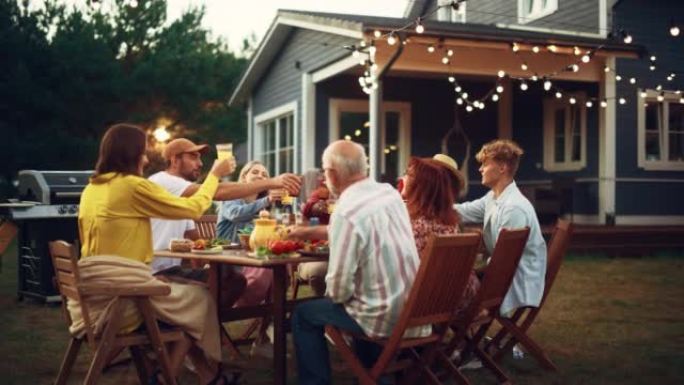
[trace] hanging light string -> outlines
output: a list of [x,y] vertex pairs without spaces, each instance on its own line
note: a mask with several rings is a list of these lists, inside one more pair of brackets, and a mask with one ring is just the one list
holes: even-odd
[[[465,107],[466,111],[471,112],[476,109],[484,109],[486,101],[498,102],[504,87],[501,81],[507,77],[519,81],[519,86],[522,91],[529,89],[529,84],[541,81],[546,92],[554,92],[557,98],[562,98],[565,92],[552,83],[552,79],[565,72],[579,72],[583,64],[588,64],[596,53],[604,49],[604,44],[592,49],[584,50],[577,46],[564,46],[560,47],[554,44],[550,44],[545,47],[538,45],[532,45],[529,51],[535,54],[539,53],[543,50],[553,53],[570,49],[574,57],[568,64],[548,73],[540,74],[531,70],[527,61],[519,53],[522,44],[514,41],[511,45],[511,49],[520,62],[521,71],[534,73],[530,76],[510,76],[500,69],[497,73],[497,79],[493,87],[478,98],[474,98],[456,81],[455,72],[451,67],[454,48],[444,44],[444,39],[440,38],[436,44],[417,43],[425,46],[429,53],[441,52],[441,64],[449,66],[449,81],[453,84],[456,95],[456,103]],[[378,66],[375,60],[375,54],[377,50],[376,42],[384,41],[391,46],[397,44],[407,44],[411,38],[402,39],[400,33],[413,29],[418,36],[426,31],[423,21],[428,19],[442,8],[449,7],[456,10],[467,0],[453,0],[449,3],[438,5],[424,14],[398,28],[383,33],[379,30],[375,30],[369,42],[361,41],[358,46],[353,45],[344,47],[352,52],[353,57],[361,57],[360,65],[364,66],[363,76],[359,77],[359,82],[364,92],[368,94],[374,89],[378,87],[376,77]],[[606,108],[608,100],[616,99],[621,104],[626,104],[626,99],[617,95],[601,99],[594,97],[585,99],[585,105],[591,108],[595,103]],[[618,29],[617,33],[626,45],[633,43],[633,38],[625,29]],[[672,21],[670,27],[670,34],[674,37],[679,36],[678,26]],[[607,66],[603,69],[614,74],[616,83],[621,81],[623,77]],[[677,71],[671,71],[666,78],[669,83],[677,77]],[[655,56],[652,55],[649,70],[656,71]],[[628,79],[630,84],[637,86],[636,76]],[[577,102],[576,98],[572,97],[567,99],[572,105]],[[655,88],[663,94],[662,85]],[[681,95],[681,91],[677,90],[676,94]],[[643,90],[640,95],[645,98]],[[684,104],[684,97],[680,101]],[[611,33],[613,39],[615,34]]]

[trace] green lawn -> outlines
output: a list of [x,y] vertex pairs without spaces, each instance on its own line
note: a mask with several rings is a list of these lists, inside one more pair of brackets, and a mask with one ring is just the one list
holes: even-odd
[[[532,335],[545,349],[561,370],[557,374],[540,369],[529,356],[521,360],[506,359],[503,366],[516,384],[676,384],[684,382],[684,262],[683,256],[630,259],[609,259],[570,256],[565,262],[545,309],[532,329]],[[16,269],[15,250],[9,250],[2,261],[0,277],[0,345],[0,384],[50,384],[54,378],[66,345],[67,334],[60,307],[43,305],[30,301],[16,302]],[[270,383],[270,367],[267,359],[254,359],[230,364],[246,369],[245,378],[250,385]],[[134,368],[130,365],[111,369],[104,376],[102,384],[137,384]],[[77,384],[83,379],[89,357],[85,348],[78,361],[70,383]],[[474,384],[493,384],[495,379],[480,371],[465,372]],[[336,383],[351,383],[348,373],[339,364],[334,364]],[[193,376],[183,375],[181,384],[195,384]],[[291,383],[295,383],[293,360],[290,364]]]

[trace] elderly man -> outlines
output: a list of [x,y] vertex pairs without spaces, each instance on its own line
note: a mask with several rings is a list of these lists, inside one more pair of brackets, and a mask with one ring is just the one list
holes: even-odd
[[[197,145],[188,139],[178,137],[167,144],[163,152],[163,156],[167,162],[167,169],[150,176],[150,180],[160,185],[174,195],[185,197],[191,196],[198,190],[199,185],[194,183],[200,175],[202,166],[201,154],[207,151],[208,147],[206,144]],[[277,177],[258,181],[251,183],[238,183],[226,182],[220,183],[214,198],[216,200],[231,200],[257,193],[268,189],[285,188],[294,194],[298,193],[300,185],[300,178],[292,174],[283,174]],[[170,220],[152,219],[152,226],[154,250],[166,250],[171,239],[177,238],[198,239],[199,235],[192,220]],[[155,273],[164,270],[170,273],[178,269],[181,262],[180,259],[155,257],[152,263],[152,269]],[[189,278],[200,278],[193,276],[191,271]],[[235,165],[233,159],[233,170]]]
[[[292,323],[293,335],[297,358],[299,384],[330,384],[330,367],[324,327],[328,324],[356,333],[362,333],[374,337],[385,337],[390,335],[397,321],[418,269],[419,258],[413,237],[408,212],[398,192],[388,184],[382,184],[367,178],[367,160],[363,147],[351,141],[335,141],[324,151],[322,160],[326,183],[332,194],[337,195],[338,199],[328,227],[293,229],[292,236],[305,238],[313,236],[330,239],[330,254],[328,271],[326,277],[327,297],[302,303],[295,308]],[[358,339],[354,345],[360,359],[368,368],[374,363],[380,351],[379,346]],[[410,331],[411,336],[427,335],[431,330],[415,329]]]
[[546,266],[546,246],[534,208],[517,187],[514,179],[523,150],[512,140],[494,140],[484,145],[475,157],[481,164],[479,170],[482,176],[482,184],[491,189],[485,196],[477,200],[454,205],[464,223],[483,223],[483,237],[487,251],[491,254],[501,229],[529,227],[530,233],[515,275],[513,282],[504,299],[500,310],[502,315],[508,314],[516,308],[524,306],[539,306],[544,290]]

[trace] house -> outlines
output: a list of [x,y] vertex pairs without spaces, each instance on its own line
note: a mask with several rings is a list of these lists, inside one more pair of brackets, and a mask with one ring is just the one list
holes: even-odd
[[527,151],[516,180],[541,214],[566,214],[579,224],[684,224],[684,205],[675,203],[684,193],[684,97],[684,36],[674,34],[676,26],[684,27],[684,2],[659,0],[657,7],[640,0],[484,0],[456,1],[428,0],[409,2],[403,18],[394,18],[280,10],[231,97],[230,105],[244,105],[248,113],[248,157],[265,161],[271,173],[300,172],[320,165],[321,152],[331,140],[345,138],[362,143],[369,151],[372,177],[392,182],[402,174],[411,155],[426,156],[445,151],[457,159],[470,180],[466,199],[478,197],[484,192],[473,156],[483,143],[496,138],[513,138]]

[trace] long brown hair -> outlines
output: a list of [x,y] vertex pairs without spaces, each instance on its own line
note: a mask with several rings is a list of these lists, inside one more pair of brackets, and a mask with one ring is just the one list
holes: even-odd
[[135,175],[139,175],[139,163],[146,150],[147,139],[147,135],[140,127],[129,124],[115,124],[107,129],[100,144],[99,154],[97,162],[94,176],[112,172]]
[[429,158],[422,158],[412,157],[409,163],[407,174],[411,180],[407,187],[406,196],[409,214],[412,219],[423,217],[429,220],[435,220],[446,225],[457,225],[459,218],[453,207],[455,199],[459,192],[453,190],[458,184],[453,173],[437,161]]

